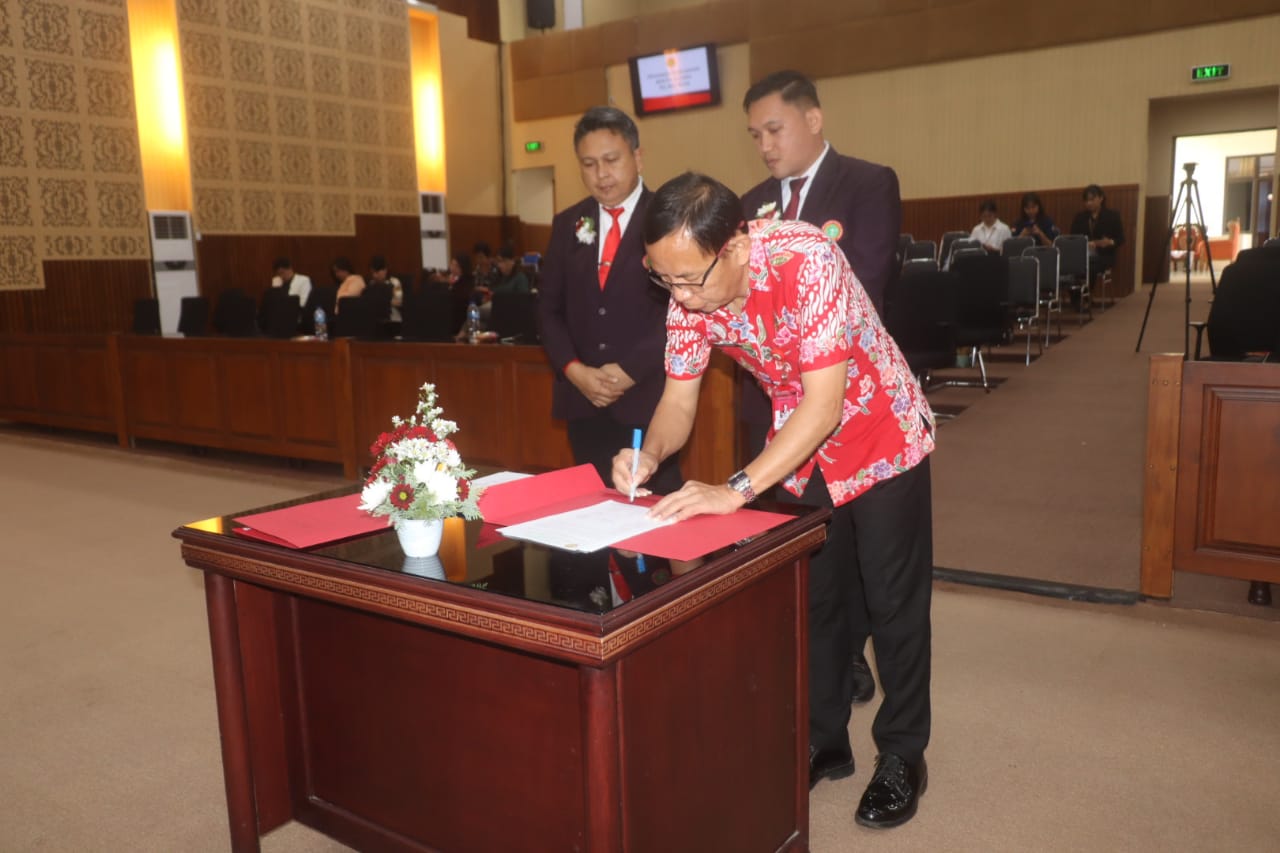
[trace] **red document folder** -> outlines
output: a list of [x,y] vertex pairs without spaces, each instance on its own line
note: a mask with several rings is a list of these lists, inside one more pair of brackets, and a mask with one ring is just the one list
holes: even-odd
[[[592,465],[585,464],[488,487],[481,495],[479,507],[486,522],[502,526],[519,523],[592,505],[604,500],[627,501],[618,490],[606,488]],[[613,547],[668,559],[691,560],[762,532],[790,520],[792,516],[755,510],[741,509],[729,515],[702,515],[614,543]],[[651,505],[659,501],[658,495],[635,499],[637,504]]]
[[340,540],[386,528],[389,521],[384,517],[374,517],[358,509],[361,497],[359,493],[301,504],[286,508],[236,518],[235,533],[291,548],[302,549]]

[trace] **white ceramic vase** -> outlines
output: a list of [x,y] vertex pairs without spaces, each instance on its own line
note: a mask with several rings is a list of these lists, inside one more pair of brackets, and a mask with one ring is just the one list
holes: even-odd
[[439,549],[443,532],[443,519],[419,520],[396,520],[394,525],[402,549],[407,557],[430,557],[436,555]]

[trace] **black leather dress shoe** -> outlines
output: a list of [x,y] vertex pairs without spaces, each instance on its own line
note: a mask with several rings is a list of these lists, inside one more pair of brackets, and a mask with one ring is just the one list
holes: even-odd
[[876,686],[869,664],[863,655],[856,655],[850,665],[848,671],[851,701],[852,704],[862,704],[868,702],[875,696]]
[[820,749],[810,744],[809,749],[809,781],[811,790],[821,779],[841,779],[852,775],[855,769],[853,756],[850,746],[846,744],[841,748]]
[[924,792],[927,785],[927,767],[923,759],[915,766],[897,754],[883,753],[877,757],[876,770],[860,801],[855,817],[856,822],[863,826],[874,828],[890,828],[904,824],[915,815],[920,797]]

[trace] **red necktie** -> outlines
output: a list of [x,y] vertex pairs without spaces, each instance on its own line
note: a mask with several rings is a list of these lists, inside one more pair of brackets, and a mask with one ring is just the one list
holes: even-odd
[[620,206],[615,208],[604,208],[604,212],[612,216],[612,223],[604,241],[601,260],[598,270],[600,288],[603,290],[621,238],[620,217],[625,209]]
[[783,215],[783,220],[794,220],[797,218],[800,201],[801,189],[808,178],[803,177],[790,180],[790,187],[791,195]]
[[609,555],[608,562],[610,577],[614,587],[620,600],[624,602],[631,600],[633,595],[624,577],[621,572],[614,555],[611,550]]

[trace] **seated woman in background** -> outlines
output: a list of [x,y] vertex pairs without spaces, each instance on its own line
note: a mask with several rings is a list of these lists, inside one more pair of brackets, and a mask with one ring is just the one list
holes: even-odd
[[980,223],[973,228],[970,235],[971,239],[978,240],[984,250],[990,254],[999,255],[1004,242],[1011,236],[1011,229],[998,218],[996,202],[992,199],[986,199],[980,205]]
[[335,301],[334,315],[339,313],[342,298],[358,296],[364,291],[366,284],[364,279],[353,272],[353,266],[349,259],[340,256],[334,260],[331,269],[333,277],[338,286]]
[[1043,212],[1041,201],[1037,193],[1029,192],[1023,195],[1021,202],[1023,216],[1011,226],[1011,232],[1014,237],[1028,236],[1036,240],[1036,245],[1045,246],[1052,246],[1054,238],[1060,235],[1060,231],[1049,216]]
[[1090,255],[1090,266],[1094,276],[1115,267],[1117,249],[1125,242],[1123,223],[1118,213],[1106,207],[1104,190],[1096,184],[1090,184],[1082,193],[1086,208],[1077,214],[1072,221],[1070,233],[1087,236]]
[[521,266],[516,259],[514,247],[504,246],[500,251],[496,264],[499,272],[498,280],[490,287],[490,294],[505,293],[530,293],[530,283]]

